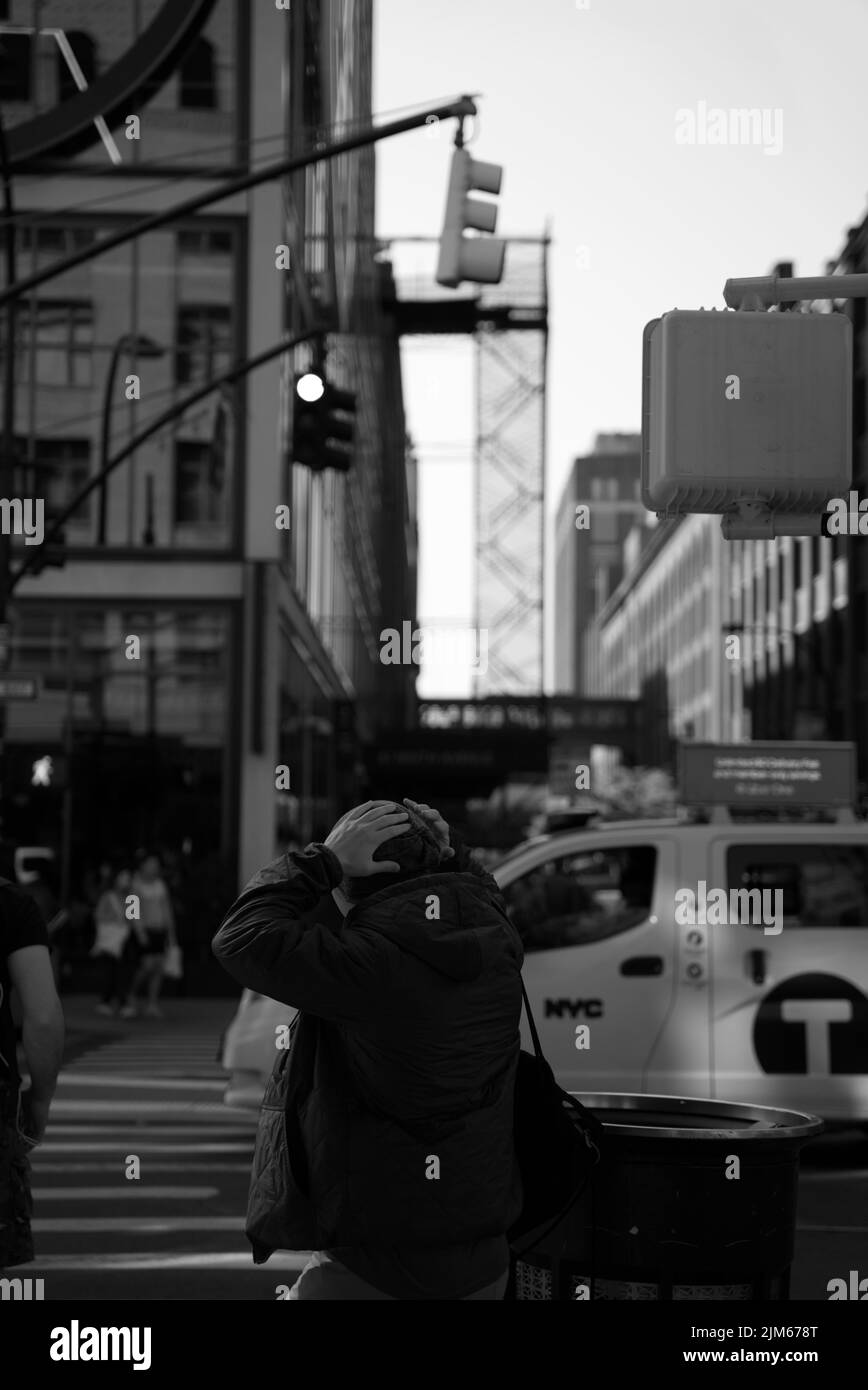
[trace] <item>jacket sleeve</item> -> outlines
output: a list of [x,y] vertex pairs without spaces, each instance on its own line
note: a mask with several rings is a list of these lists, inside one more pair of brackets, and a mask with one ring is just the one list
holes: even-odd
[[312,844],[300,852],[287,852],[255,874],[224,917],[211,946],[224,969],[242,985],[278,1001],[331,1021],[353,1021],[370,1016],[372,998],[382,993],[384,964],[378,938],[362,930],[338,931],[309,919],[302,920],[344,877],[339,859],[323,845]]

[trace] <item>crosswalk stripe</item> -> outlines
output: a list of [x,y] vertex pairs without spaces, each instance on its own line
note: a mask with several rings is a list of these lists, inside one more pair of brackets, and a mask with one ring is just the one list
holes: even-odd
[[215,1102],[153,1101],[134,1099],[128,1101],[116,1100],[68,1100],[60,1098],[53,1101],[51,1109],[52,1115],[67,1116],[86,1111],[94,1116],[110,1114],[115,1116],[127,1113],[133,1113],[138,1116],[152,1115],[195,1114],[231,1115],[230,1107]]
[[270,1257],[267,1267],[253,1265],[251,1253],[225,1251],[195,1254],[139,1254],[133,1253],[70,1256],[66,1255],[48,1255],[15,1267],[17,1274],[46,1272],[50,1270],[61,1272],[83,1270],[117,1270],[198,1269],[211,1268],[266,1273],[276,1270],[300,1271],[310,1258],[310,1252],[276,1252]]
[[152,1186],[142,1187],[136,1182],[131,1181],[124,1184],[104,1187],[54,1187],[34,1188],[33,1193],[34,1200],[39,1202],[63,1200],[116,1200],[120,1199],[143,1200],[205,1200],[219,1195],[219,1188],[199,1186]]
[[[93,1137],[113,1135],[117,1135],[120,1143],[124,1137],[118,1134],[118,1126],[114,1124],[85,1124],[81,1123],[57,1124],[51,1122],[42,1148],[49,1146],[54,1138],[82,1136],[89,1135]],[[167,1138],[194,1137],[203,1135],[203,1125],[158,1125],[153,1123],[148,1126],[148,1133],[155,1137]],[[211,1138],[220,1137],[237,1137],[244,1127],[230,1123],[210,1125],[206,1132]]]
[[[205,1090],[222,1091],[225,1087],[225,1081],[218,1079],[200,1079],[184,1078],[170,1079],[162,1078],[158,1080],[139,1077],[127,1077],[126,1082],[132,1088],[158,1087],[162,1089],[181,1089],[194,1087]],[[106,1087],[119,1084],[101,1073],[91,1075],[86,1073],[71,1073],[63,1071],[58,1078],[58,1094],[66,1084],[72,1087],[91,1085],[98,1087]]]
[[34,1218],[32,1225],[35,1234],[62,1234],[109,1233],[121,1231],[145,1235],[192,1231],[212,1232],[217,1231],[232,1231],[244,1236],[244,1220],[238,1217],[185,1217],[174,1218],[148,1217],[140,1218],[118,1217]]
[[[40,1178],[47,1174],[64,1175],[78,1173],[118,1172],[118,1159],[110,1161],[71,1162],[53,1163],[40,1161],[35,1168],[36,1176]],[[250,1173],[251,1163],[216,1163],[210,1160],[207,1165],[207,1172],[209,1176],[219,1173]],[[159,1173],[178,1173],[190,1171],[190,1163],[168,1162],[148,1162],[147,1169],[148,1175]]]
[[[188,1155],[211,1153],[250,1153],[250,1145],[246,1142],[217,1142],[191,1143],[187,1141],[163,1143],[136,1138],[136,1151],[139,1156],[146,1153],[159,1153],[172,1154],[181,1152]],[[51,1142],[45,1148],[53,1154],[66,1153],[110,1152],[118,1150],[118,1139],[101,1141],[69,1141]]]

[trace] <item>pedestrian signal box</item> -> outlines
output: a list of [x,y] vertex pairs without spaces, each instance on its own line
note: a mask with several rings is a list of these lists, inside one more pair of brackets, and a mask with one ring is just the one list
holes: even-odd
[[721,514],[723,535],[730,539],[821,534],[823,516],[831,498],[846,496],[852,474],[852,331],[849,319],[838,313],[673,310],[646,325],[643,338],[642,492],[643,504],[663,518],[697,512]]

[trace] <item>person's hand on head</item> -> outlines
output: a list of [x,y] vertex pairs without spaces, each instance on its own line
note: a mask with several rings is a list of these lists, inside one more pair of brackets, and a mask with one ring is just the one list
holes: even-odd
[[408,798],[404,798],[403,803],[426,821],[430,826],[441,846],[441,860],[445,860],[454,856],[455,852],[450,843],[450,834],[449,827],[438,811],[423,803],[418,803]]
[[393,860],[374,860],[374,854],[381,844],[401,833],[406,826],[410,816],[393,801],[370,801],[352,810],[337,822],[324,843],[339,859],[346,878],[367,877],[380,872],[399,872],[402,866]]

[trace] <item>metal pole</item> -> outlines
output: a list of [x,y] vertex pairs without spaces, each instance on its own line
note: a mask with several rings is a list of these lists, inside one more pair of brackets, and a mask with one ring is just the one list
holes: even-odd
[[868,274],[850,274],[852,275],[784,278],[775,275],[759,277],[730,278],[724,285],[724,299],[728,307],[735,309],[764,308],[796,301],[849,299],[868,297]]
[[[189,199],[162,212],[137,222],[22,280],[8,285],[0,293],[0,306],[104,253],[140,236],[190,215],[206,207],[293,172],[425,125],[431,115],[441,119],[477,115],[477,109],[471,97],[464,96],[457,100],[416,115],[378,127],[374,127],[329,145],[322,142],[312,151],[275,162]],[[12,224],[11,204],[6,213],[8,226]]]
[[67,653],[66,725],[64,744],[66,767],[66,779],[62,797],[61,880],[61,906],[65,907],[69,902],[71,870],[71,848],[73,805],[73,789],[72,785],[74,744],[73,735],[73,723],[75,692],[75,674],[78,664],[78,610],[73,611]]
[[[253,357],[237,364],[165,411],[128,441],[124,446],[107,464],[104,473],[106,477],[147,440],[204,398],[225,384],[236,380],[276,357],[293,349],[325,331],[321,324],[298,335],[281,341]],[[94,476],[50,525],[43,540],[43,546],[51,543],[62,531],[67,520],[93,492],[100,487],[103,477],[102,473]],[[32,568],[35,557],[27,554],[9,581],[9,593],[13,592],[18,583]]]
[[[14,466],[16,298],[9,295],[5,320],[5,351],[3,393],[3,435],[0,453],[0,497],[9,498],[14,491]],[[6,287],[14,285],[16,280],[16,236],[11,169],[9,161],[5,127],[0,112],[0,173],[2,177],[5,226],[4,249]],[[12,551],[10,537],[0,528],[0,674],[8,669],[9,651],[8,602],[12,589],[10,569]],[[7,712],[5,700],[0,700],[0,795],[6,768],[5,749]]]
[[129,334],[123,334],[114,345],[109,365],[104,391],[103,401],[100,457],[97,544],[105,547],[106,541],[107,507],[107,482],[106,469],[109,459],[108,454],[111,424],[112,400],[117,369],[121,355],[129,340]]

